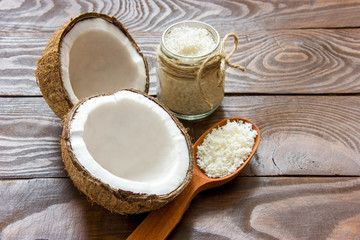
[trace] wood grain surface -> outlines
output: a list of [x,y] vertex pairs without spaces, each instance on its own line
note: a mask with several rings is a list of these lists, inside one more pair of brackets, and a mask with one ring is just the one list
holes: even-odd
[[[360,175],[360,127],[359,123],[360,115],[360,96],[239,96],[235,97],[226,97],[221,106],[215,113],[205,120],[193,122],[184,122],[194,143],[200,135],[217,122],[227,117],[243,117],[252,121],[260,128],[262,140],[257,152],[241,175],[250,176],[299,175]],[[0,137],[1,141],[0,150],[0,179],[46,177],[65,177],[59,144],[61,131],[61,120],[54,115],[43,99],[44,98],[0,98]],[[323,146],[327,146],[326,151]]]
[[85,12],[95,11],[114,16],[127,27],[148,60],[150,71],[150,94],[156,95],[155,51],[162,33],[169,25],[184,20],[197,20],[212,24],[222,36],[232,31],[238,35],[239,45],[237,52],[230,58],[230,62],[244,66],[245,73],[227,67],[224,101],[219,109],[209,117],[200,121],[183,121],[194,141],[213,124],[227,117],[244,117],[256,123],[261,132],[261,142],[257,152],[238,178],[222,187],[201,193],[193,200],[179,225],[168,239],[247,239],[360,239],[360,26],[360,2],[356,0],[315,0],[233,1],[208,0],[202,1],[182,0],[116,1],[2,0],[0,6],[0,240],[37,239],[125,239],[147,215],[123,216],[111,213],[98,205],[90,203],[72,184],[62,163],[59,142],[62,129],[61,122],[52,112],[42,97],[34,77],[36,63],[53,32],[71,18]]
[[11,31],[52,32],[71,18],[84,12],[93,11],[104,13],[116,17],[132,31],[142,31],[147,32],[162,31],[169,25],[180,21],[189,19],[207,22],[215,27],[226,31],[235,29],[236,32],[249,32],[267,29],[321,28],[348,27],[355,27],[360,26],[358,15],[360,8],[360,3],[355,0],[338,1],[334,0],[325,1],[319,0],[307,1],[303,0],[289,1],[279,0],[270,2],[265,0],[255,1],[233,1],[229,0],[223,1],[216,0],[196,1],[174,1],[170,0],[162,1],[87,1],[72,1],[68,0],[64,1],[45,0],[36,2],[26,0],[10,1],[0,2],[0,12],[1,16],[0,25],[4,31],[13,32]]
[[230,183],[221,188],[207,191],[195,198],[179,226],[171,235],[171,239],[306,239],[359,239],[359,224],[360,212],[359,178],[266,178],[261,178],[237,178],[235,182]]
[[61,161],[60,142],[60,137],[62,129],[60,120],[54,114],[48,106],[43,98],[38,97],[36,98],[0,98],[0,155],[0,178],[21,178],[48,177],[63,177],[67,176]]
[[[255,177],[238,177],[233,181],[221,187],[200,193],[192,202],[180,223],[168,239],[323,239],[357,239],[359,233],[360,205],[360,178],[327,178]],[[9,204],[0,204],[0,236],[1,240],[19,239],[125,239],[136,227],[146,215],[132,216],[124,216],[113,214],[99,206],[88,202],[85,197],[76,190],[68,178],[62,179],[39,179],[0,181],[0,200]]]
[[[260,93],[283,94],[291,93],[302,94],[356,93],[360,93],[360,29],[354,29],[313,29],[311,30],[286,30],[264,31],[244,35],[238,34],[239,40],[239,47],[236,53],[230,58],[230,62],[246,67],[245,73],[236,69],[227,68],[226,82],[225,89],[226,93]],[[0,95],[15,96],[42,96],[36,84],[34,74],[36,63],[52,33],[50,33],[39,36],[32,34],[22,34],[18,36],[0,36],[0,87]],[[155,95],[157,82],[155,69],[156,55],[156,48],[160,41],[161,33],[154,34],[150,32],[142,34],[135,33],[133,37],[148,60],[150,76],[150,94]]]
[[247,175],[341,175],[360,175],[360,128],[359,121],[360,115],[359,110],[360,96],[243,96],[225,98],[220,108],[207,120],[196,122],[186,122],[185,126],[191,129],[189,133],[195,140],[208,128],[222,119],[235,116],[246,118],[253,121],[259,128],[261,132],[261,142],[256,154],[242,174]]

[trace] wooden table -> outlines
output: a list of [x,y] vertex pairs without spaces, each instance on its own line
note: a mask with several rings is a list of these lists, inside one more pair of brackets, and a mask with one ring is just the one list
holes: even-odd
[[90,204],[75,188],[64,170],[59,144],[59,136],[62,130],[60,118],[56,117],[45,102],[36,84],[34,74],[36,62],[53,32],[71,18],[88,11],[96,11],[117,17],[129,30],[149,61],[151,80],[150,94],[156,94],[155,53],[161,34],[169,25],[182,20],[199,20],[209,23],[219,31],[221,36],[233,31],[239,38],[239,49],[229,61],[246,67],[245,73],[228,67],[226,78],[226,95],[220,108],[206,120],[184,123],[194,141],[210,126],[227,117],[240,116],[251,120],[257,124],[262,134],[262,141],[255,156],[240,177],[222,187],[206,191],[195,197],[180,223],[168,239],[360,239],[360,9],[360,1],[335,1],[215,1],[117,1],[22,1],[2,0],[0,4],[0,209],[0,239],[125,239],[148,214],[125,216],[113,214],[99,206]]

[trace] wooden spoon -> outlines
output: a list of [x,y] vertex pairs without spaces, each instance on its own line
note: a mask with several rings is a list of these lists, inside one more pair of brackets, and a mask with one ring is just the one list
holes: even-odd
[[195,164],[193,176],[189,184],[179,196],[178,196],[172,201],[160,209],[150,213],[144,220],[127,239],[129,240],[138,239],[145,239],[150,240],[154,239],[158,240],[165,239],[180,221],[187,207],[193,198],[201,191],[219,186],[224,184],[235,178],[251,159],[255,152],[260,142],[260,132],[256,125],[250,121],[246,119],[238,117],[234,117],[232,118],[224,119],[207,130],[197,141],[193,147],[196,160],[197,147],[202,144],[207,134],[213,129],[226,124],[228,120],[233,121],[239,121],[248,122],[252,124],[254,130],[258,132],[252,151],[248,157],[240,167],[233,173],[222,178],[210,178]]

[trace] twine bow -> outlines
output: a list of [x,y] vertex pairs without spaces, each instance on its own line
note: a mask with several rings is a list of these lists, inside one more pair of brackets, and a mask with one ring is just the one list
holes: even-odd
[[[200,83],[201,83],[201,78],[205,69],[209,63],[220,60],[220,68],[218,72],[218,83],[220,87],[224,84],[225,74],[225,69],[226,65],[230,67],[236,68],[242,70],[240,71],[244,71],[246,70],[242,67],[238,65],[233,64],[228,61],[229,59],[234,53],[237,49],[238,45],[238,39],[235,33],[229,33],[223,38],[222,43],[222,49],[220,53],[211,56],[204,60],[202,64],[201,64],[196,76],[196,79],[198,87],[201,93],[202,97],[206,103],[211,109],[213,108],[213,104],[207,99],[203,90]],[[232,37],[234,42],[234,46],[231,52],[227,54],[225,48],[226,42],[229,37]]]

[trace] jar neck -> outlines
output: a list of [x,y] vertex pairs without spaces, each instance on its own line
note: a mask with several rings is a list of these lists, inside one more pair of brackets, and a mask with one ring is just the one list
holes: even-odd
[[[175,24],[171,26],[166,30],[164,32],[161,39],[160,48],[161,53],[168,58],[171,59],[179,64],[186,65],[195,65],[200,64],[206,59],[211,56],[215,54],[220,53],[221,50],[220,37],[218,33],[214,28],[209,25],[202,22],[192,21],[186,21],[180,22]],[[181,55],[174,52],[167,48],[165,43],[165,39],[168,33],[173,29],[177,27],[181,27],[182,26],[187,26],[192,27],[203,28],[207,30],[215,42],[215,46],[213,49],[209,49],[209,52],[205,54],[197,56],[191,56]]]

